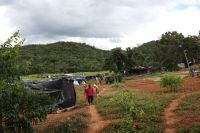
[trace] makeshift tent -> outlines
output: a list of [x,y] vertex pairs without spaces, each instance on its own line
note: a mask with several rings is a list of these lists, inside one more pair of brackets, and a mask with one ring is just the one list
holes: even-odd
[[33,84],[29,84],[28,86],[35,90],[38,90],[43,91],[49,93],[50,96],[53,100],[54,98],[55,103],[57,104],[59,108],[64,108],[74,106],[76,103],[76,94],[72,79],[62,78],[58,79],[55,79],[51,81],[44,81],[39,83]]
[[114,77],[109,75],[110,76],[105,76],[105,80],[106,84],[112,84],[114,81]]

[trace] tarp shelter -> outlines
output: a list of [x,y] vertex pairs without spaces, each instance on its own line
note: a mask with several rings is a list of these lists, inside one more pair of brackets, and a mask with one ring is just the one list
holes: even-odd
[[28,86],[35,90],[38,90],[43,91],[49,93],[50,96],[55,102],[58,106],[60,108],[64,108],[74,106],[76,103],[76,94],[74,86],[73,81],[72,79],[62,78],[58,79],[55,79],[51,81],[45,81],[35,84],[29,84]]
[[109,75],[110,76],[105,76],[105,80],[106,84],[112,84],[114,81],[115,80],[113,76]]

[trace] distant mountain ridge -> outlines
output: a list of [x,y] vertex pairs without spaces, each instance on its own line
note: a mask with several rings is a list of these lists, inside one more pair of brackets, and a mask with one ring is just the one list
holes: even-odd
[[28,62],[29,66],[29,70],[28,74],[43,73],[49,73],[68,72],[89,71],[98,71],[103,70],[104,61],[107,56],[108,56],[109,52],[109,51],[98,49],[84,43],[68,42],[57,42],[53,43],[46,44],[40,45],[39,44],[31,45],[33,44],[22,46],[21,52],[21,56],[20,57],[22,62]]

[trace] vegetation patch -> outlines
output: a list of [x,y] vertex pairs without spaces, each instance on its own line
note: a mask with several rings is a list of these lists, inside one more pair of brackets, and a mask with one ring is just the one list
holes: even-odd
[[84,111],[82,112],[80,112],[73,115],[67,119],[66,120],[58,121],[55,125],[51,126],[50,126],[43,131],[41,132],[50,133],[80,133],[85,131],[83,130],[87,128],[89,114]]
[[171,91],[172,92],[173,90],[173,92],[177,91],[178,87],[182,84],[183,80],[182,81],[181,77],[174,75],[167,75],[163,77],[162,77],[160,81],[161,88],[162,86],[163,88]]
[[190,96],[185,99],[177,108],[176,111],[179,116],[181,119],[181,120],[177,125],[178,132],[183,133],[187,132],[188,133],[199,133],[200,131],[200,94],[197,94]]
[[124,90],[126,91],[120,91],[113,93],[108,94],[104,96],[98,97],[96,102],[98,111],[106,119],[119,119],[119,122],[113,123],[108,126],[104,129],[103,128],[103,132],[107,133],[112,132],[128,133],[129,132],[142,132],[146,133],[151,132],[162,132],[163,128],[162,124],[162,117],[161,119],[163,109],[167,104],[175,95],[176,94],[167,94],[153,93],[149,93],[143,96],[136,95],[136,94],[130,91]]

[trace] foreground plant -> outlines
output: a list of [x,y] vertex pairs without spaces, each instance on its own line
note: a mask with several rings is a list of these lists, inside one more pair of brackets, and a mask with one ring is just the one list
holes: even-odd
[[22,133],[29,132],[33,132],[33,130],[31,126],[32,123],[45,119],[48,111],[48,107],[51,103],[51,101],[48,95],[40,92],[34,92],[24,87],[23,83],[20,79],[20,72],[22,72],[22,68],[19,63],[19,58],[20,48],[24,41],[24,40],[20,39],[19,32],[15,32],[4,44],[0,45],[0,101],[0,132],[18,132]]

